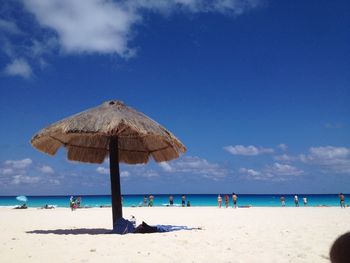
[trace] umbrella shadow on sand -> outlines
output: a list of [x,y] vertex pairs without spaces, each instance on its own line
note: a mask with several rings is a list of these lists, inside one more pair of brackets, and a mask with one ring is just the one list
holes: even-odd
[[43,230],[38,230],[26,231],[27,234],[47,234],[66,235],[85,235],[83,234],[94,235],[109,234],[113,231],[111,229],[99,228],[81,228],[79,229],[63,229]]
[[[133,233],[134,234],[140,234],[161,233],[177,231],[184,230],[203,230],[203,228],[201,227],[175,226],[177,225],[159,225],[151,226],[144,222],[138,226],[135,229],[135,227],[128,225],[123,230],[123,234]],[[108,234],[112,234],[116,231],[102,228],[88,229],[90,228],[81,228],[79,229],[67,229],[45,230],[35,230],[25,232],[31,234],[46,234],[69,235],[76,235],[87,234],[91,235]],[[126,221],[128,220],[122,219]]]

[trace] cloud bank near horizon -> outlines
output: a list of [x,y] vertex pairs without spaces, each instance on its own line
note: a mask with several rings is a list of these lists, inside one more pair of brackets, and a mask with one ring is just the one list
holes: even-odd
[[230,153],[234,155],[253,156],[262,155],[260,154],[274,153],[274,149],[270,148],[258,147],[252,145],[246,146],[241,145],[237,145],[233,146],[232,145],[228,146],[225,146],[224,149],[225,150]]

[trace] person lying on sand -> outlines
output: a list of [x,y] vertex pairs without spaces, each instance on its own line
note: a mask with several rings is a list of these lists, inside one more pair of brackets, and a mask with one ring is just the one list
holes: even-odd
[[56,206],[52,205],[45,204],[44,206],[39,209],[54,209],[55,207]]
[[26,204],[24,204],[20,206],[17,206],[13,209],[27,209],[28,208]]
[[136,228],[134,232],[135,233],[143,233],[141,234],[148,233],[167,232],[169,232],[181,230],[202,230],[202,228],[200,227],[196,228],[192,228],[185,226],[179,226],[163,225],[151,226],[146,223],[143,220],[142,223],[138,226]]
[[142,223],[136,227],[136,220],[134,216],[132,216],[131,220],[127,220],[123,218],[118,219],[117,224],[115,225],[112,233],[122,234],[135,233],[140,233],[142,234],[147,233],[168,232],[176,231],[181,230],[202,230],[202,228],[200,227],[194,228],[185,226],[163,225],[159,225],[151,226],[146,223],[143,220]]

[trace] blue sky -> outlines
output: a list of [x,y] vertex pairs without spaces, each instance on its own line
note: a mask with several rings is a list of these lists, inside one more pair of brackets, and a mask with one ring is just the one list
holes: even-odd
[[173,132],[189,149],[180,159],[168,163],[131,166],[122,165],[122,193],[222,193],[227,192],[248,193],[327,193],[350,192],[350,34],[350,1],[319,1],[225,0],[204,1],[200,0],[153,0],[117,1],[95,0],[83,1],[55,0],[48,2],[37,0],[17,1],[4,1],[0,8],[0,118],[2,125],[0,132],[0,195],[33,194],[108,194],[110,190],[108,164],[97,165],[67,162],[64,148],[53,158],[31,148],[29,141],[37,131],[55,121],[100,104],[107,100],[118,99],[143,112]]

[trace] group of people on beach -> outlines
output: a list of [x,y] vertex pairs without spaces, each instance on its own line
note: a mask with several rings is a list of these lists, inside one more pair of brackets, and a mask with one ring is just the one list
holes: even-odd
[[146,194],[144,197],[143,204],[143,206],[153,207],[154,201],[154,197],[155,196],[151,195],[147,198]]
[[[153,207],[154,203],[154,196],[152,195],[151,194],[148,198],[145,194],[143,201],[143,206],[148,207]],[[182,195],[181,198],[181,206],[184,207],[186,206],[189,207],[191,206],[190,201],[189,202],[188,200],[186,204],[186,196],[184,195]],[[173,195],[170,195],[169,198],[169,205],[166,206],[174,206],[174,199]]]
[[[232,193],[232,197],[233,207],[236,208],[237,208],[237,198],[238,198],[236,194],[234,193]],[[225,207],[228,208],[230,199],[228,194],[225,194],[224,198],[225,202]],[[222,198],[220,194],[219,194],[217,198],[218,206],[220,209],[222,206]]]
[[[299,207],[299,200],[298,195],[295,195],[294,197],[294,201],[295,207]],[[281,206],[284,207],[285,207],[286,203],[286,200],[284,196],[281,196],[280,198]],[[307,206],[308,202],[308,201],[307,197],[303,197],[303,202],[304,206]]]
[[[341,193],[339,194],[340,206],[341,208],[345,208],[345,197],[343,193]],[[295,207],[299,207],[299,200],[298,195],[295,195],[294,197],[294,201]],[[280,198],[281,206],[284,207],[286,206],[286,200],[284,196],[281,196]],[[306,206],[308,205],[308,201],[307,197],[303,197],[303,202],[304,206]]]
[[[191,206],[190,201],[189,202],[188,200],[186,204],[186,197],[184,194],[181,197],[181,206],[184,207],[186,206],[189,207]],[[169,198],[169,205],[166,206],[174,206],[174,199],[173,195],[170,195]]]
[[70,198],[70,207],[73,212],[76,209],[81,207],[81,198],[80,196],[76,197],[72,196]]
[[[189,207],[191,206],[190,201],[187,201],[187,205],[186,202],[186,196],[183,194],[181,198],[181,206],[184,207],[186,206]],[[171,196],[173,195],[169,196],[169,200],[170,206],[173,206],[173,196]]]
[[[76,208],[81,208],[81,198],[80,196],[76,197],[72,196],[70,198],[70,207],[73,212]],[[153,207],[154,203],[154,196],[149,194],[148,198],[145,194],[143,201],[143,206],[147,207]],[[186,203],[186,196],[183,194],[181,197],[181,206],[184,207],[190,207],[191,205],[190,201],[188,199]],[[341,209],[346,207],[345,202],[345,197],[343,193],[339,193],[339,197]],[[232,203],[234,208],[237,208],[237,200],[238,198],[236,194],[232,192]],[[228,208],[229,206],[230,200],[230,196],[226,193],[224,196],[225,207]],[[220,208],[222,207],[223,199],[220,193],[217,198],[218,207]],[[286,200],[285,196],[282,195],[280,198],[281,206],[284,207],[286,206]],[[298,195],[294,195],[294,199],[293,197],[295,207],[299,207],[299,199]],[[174,206],[174,196],[170,194],[169,199],[169,204],[166,206]],[[308,205],[308,201],[307,197],[304,196],[302,199],[305,207]],[[243,207],[251,207],[250,205],[248,206],[240,206]],[[142,203],[140,203],[139,206],[142,206]]]

